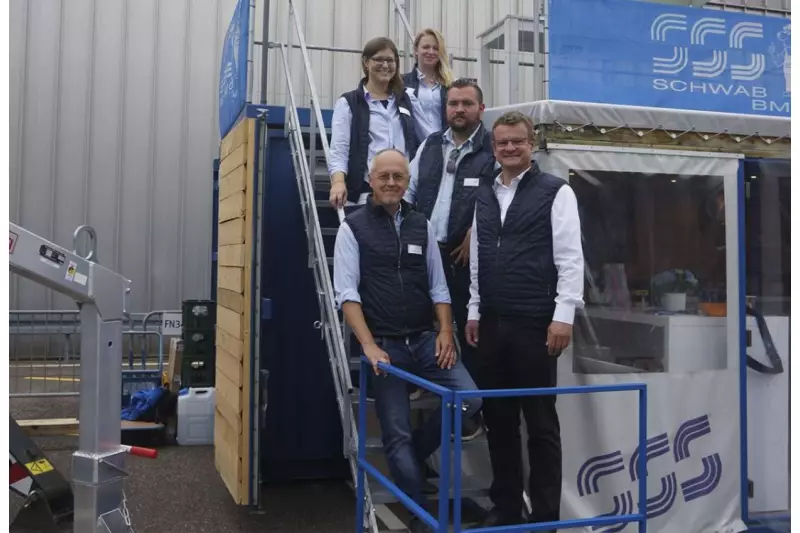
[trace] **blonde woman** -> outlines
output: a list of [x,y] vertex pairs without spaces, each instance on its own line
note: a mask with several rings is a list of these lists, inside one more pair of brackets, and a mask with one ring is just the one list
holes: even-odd
[[403,75],[403,82],[414,108],[414,116],[417,133],[421,141],[433,133],[447,128],[446,119],[446,93],[453,80],[453,75],[451,70],[443,36],[437,31],[427,27],[417,35],[414,42],[414,52],[416,60],[413,70]]

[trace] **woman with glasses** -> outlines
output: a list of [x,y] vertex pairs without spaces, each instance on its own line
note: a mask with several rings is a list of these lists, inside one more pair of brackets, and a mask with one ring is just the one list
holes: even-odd
[[399,56],[396,46],[389,38],[380,37],[370,40],[365,46],[362,53],[362,67],[364,76],[357,88],[342,95],[335,104],[332,121],[332,133],[328,169],[332,182],[330,193],[330,203],[337,208],[349,204],[363,204],[371,190],[368,181],[368,168],[377,153],[390,147],[404,153],[410,161],[416,152],[419,142],[415,127],[410,97],[405,93],[402,80],[398,72]]
[[403,75],[403,81],[412,103],[416,127],[418,136],[423,140],[433,133],[447,128],[445,107],[446,103],[446,93],[454,78],[451,70],[443,36],[437,31],[427,27],[417,35],[414,41],[414,51],[416,62],[412,71]]

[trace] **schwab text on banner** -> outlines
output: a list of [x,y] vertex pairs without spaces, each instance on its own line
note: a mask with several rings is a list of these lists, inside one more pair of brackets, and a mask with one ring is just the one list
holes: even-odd
[[549,39],[549,98],[562,100],[788,117],[790,113],[790,84],[791,28],[789,19],[627,0],[550,0]]

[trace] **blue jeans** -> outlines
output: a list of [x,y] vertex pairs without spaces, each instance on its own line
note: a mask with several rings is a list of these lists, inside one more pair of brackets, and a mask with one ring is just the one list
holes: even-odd
[[[406,381],[391,375],[372,376],[376,410],[381,429],[383,446],[392,478],[399,488],[421,506],[426,504],[422,491],[423,478],[422,463],[439,448],[441,441],[441,416],[436,412],[418,428],[412,432],[409,394]],[[436,331],[430,331],[407,338],[376,338],[376,342],[389,356],[391,365],[451,390],[476,390],[477,386],[460,360],[450,369],[442,369],[436,363]],[[469,399],[463,416],[469,418],[481,409],[481,398]]]

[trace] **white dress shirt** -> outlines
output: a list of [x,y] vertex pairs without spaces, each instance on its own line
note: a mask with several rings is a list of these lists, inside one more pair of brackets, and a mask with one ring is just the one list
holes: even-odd
[[[460,147],[456,147],[452,131],[449,127],[443,135],[443,162],[442,175],[437,197],[431,214],[430,221],[433,225],[437,242],[446,243],[447,237],[450,213],[455,180],[455,173],[447,173],[447,162],[454,150],[459,149],[455,167],[456,172],[463,158],[473,150],[475,134],[481,129],[477,127],[467,140]],[[427,138],[421,144],[414,158],[409,165],[409,186],[403,199],[416,206],[416,193],[418,186],[420,157],[427,143]]]
[[[553,242],[553,257],[558,273],[558,278],[555,301],[556,305],[553,321],[569,324],[574,322],[575,308],[583,308],[584,266],[580,222],[576,197],[571,187],[565,186],[560,188],[554,199],[551,211],[551,219]],[[474,215],[470,244],[470,299],[468,305],[468,320],[480,320],[480,296],[478,281],[478,242],[477,221]],[[502,183],[502,174],[496,178],[493,188],[499,203],[501,212],[501,224],[503,224],[509,207],[516,193],[518,184],[529,169],[512,179],[508,187]]]
[[[394,148],[404,153],[410,160],[415,154],[406,152],[405,139],[399,113],[411,115],[411,110],[398,106],[393,94],[389,95],[386,108],[379,100],[374,99],[364,87],[364,95],[369,107],[370,117],[369,133],[370,139],[367,163],[367,169],[363,177],[364,181],[369,181],[369,169],[376,154],[380,151],[387,148]],[[341,171],[347,174],[349,155],[352,112],[345,98],[341,96],[336,102],[333,113],[332,122],[332,133],[330,143],[330,156],[328,160],[328,172],[331,177],[337,172]]]
[[425,81],[425,76],[418,68],[414,71],[419,81],[417,89],[407,88],[406,91],[410,99],[413,109],[413,113],[416,131],[420,139],[426,139],[429,135],[442,129],[442,99],[445,98],[446,93],[444,89],[438,82],[429,86]]

